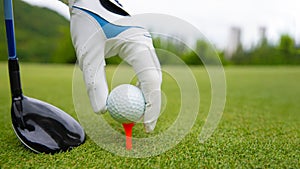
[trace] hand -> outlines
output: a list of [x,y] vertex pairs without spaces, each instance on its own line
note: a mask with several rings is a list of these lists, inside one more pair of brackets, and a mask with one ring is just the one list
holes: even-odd
[[91,104],[95,113],[102,113],[106,112],[106,102],[108,94],[108,90],[105,73],[105,58],[112,56],[118,55],[129,64],[132,66],[136,74],[146,101],[146,108],[144,116],[144,121],[145,131],[149,132],[153,131],[160,113],[161,103],[161,86],[162,78],[160,65],[153,46],[151,36],[145,29],[137,27],[132,27],[123,31],[113,38],[107,38],[102,30],[103,28],[99,25],[86,13],[73,7],[71,15],[71,34],[73,43],[77,56],[80,68],[83,72],[84,79]]

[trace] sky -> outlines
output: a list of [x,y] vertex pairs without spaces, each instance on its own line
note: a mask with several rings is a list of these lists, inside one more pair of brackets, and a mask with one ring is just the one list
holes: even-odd
[[[131,15],[147,13],[157,13],[170,15],[184,20],[194,26],[212,43],[218,48],[224,48],[228,45],[230,28],[233,27],[240,27],[242,32],[241,37],[242,42],[246,47],[250,47],[256,44],[260,38],[258,31],[259,27],[265,27],[267,38],[272,42],[277,42],[281,34],[287,33],[296,40],[297,44],[300,44],[300,0],[205,0],[171,0],[118,0]],[[49,8],[56,11],[68,19],[69,18],[68,9],[64,4],[57,0],[22,0],[30,4]]]

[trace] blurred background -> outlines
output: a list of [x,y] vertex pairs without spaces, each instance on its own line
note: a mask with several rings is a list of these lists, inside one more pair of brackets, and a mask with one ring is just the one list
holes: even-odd
[[[225,0],[195,1],[189,0],[183,1],[175,0],[171,2],[155,0],[148,1],[134,0],[122,0],[122,4],[132,15],[144,13],[160,13],[175,16],[188,22],[195,26],[207,39],[202,39],[195,37],[192,42],[194,47],[193,49],[188,48],[181,42],[172,39],[157,37],[154,38],[154,47],[161,48],[170,51],[180,57],[188,64],[197,65],[202,65],[201,61],[195,53],[206,55],[210,49],[212,44],[216,49],[223,64],[226,65],[291,65],[300,64],[300,0],[294,0]],[[59,0],[14,0],[15,22],[18,56],[22,62],[57,63],[75,63],[76,59],[69,32],[68,10]],[[3,4],[0,7],[0,20],[3,21],[0,25],[0,61],[7,61],[7,50],[3,12]],[[106,61],[109,63],[119,63],[120,59],[114,57]],[[162,64],[172,64],[172,60],[165,60],[161,58]],[[180,37],[184,33],[177,33],[182,40],[187,37]]]

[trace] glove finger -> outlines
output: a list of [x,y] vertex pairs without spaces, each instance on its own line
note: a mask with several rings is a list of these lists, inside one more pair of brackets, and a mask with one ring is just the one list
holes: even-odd
[[156,125],[157,121],[158,120],[154,120],[154,121],[148,123],[144,123],[145,132],[148,133],[152,132],[154,129]]
[[108,89],[106,80],[105,67],[102,63],[98,67],[94,67],[91,65],[83,70],[84,74],[84,78],[88,94],[92,108],[95,113],[105,113],[106,111],[106,102],[108,95]]
[[144,123],[148,123],[154,121],[158,119],[160,112],[161,102],[161,98],[160,85],[156,83],[158,82],[153,81],[151,82],[147,82],[141,83],[141,89],[144,95],[146,103],[146,107],[144,117]]

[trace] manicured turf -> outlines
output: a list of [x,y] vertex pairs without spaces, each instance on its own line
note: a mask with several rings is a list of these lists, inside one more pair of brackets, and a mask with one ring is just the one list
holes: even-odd
[[[0,119],[0,168],[7,168],[300,168],[300,81],[300,67],[226,67],[227,87],[227,102],[221,122],[211,138],[203,144],[198,143],[198,137],[208,111],[210,102],[210,87],[205,69],[201,67],[191,67],[197,79],[201,96],[200,109],[196,122],[190,133],[175,147],[160,155],[142,159],[120,157],[101,148],[88,137],[85,144],[70,151],[53,155],[43,154],[36,154],[23,147],[11,128],[10,109],[10,95],[6,63],[0,63],[0,109],[2,117]],[[23,87],[25,95],[46,101],[64,110],[77,119],[72,99],[72,76],[74,65],[53,65],[21,64]],[[156,132],[165,130],[175,118],[166,112],[158,122]],[[163,90],[179,90],[167,75],[164,79]],[[178,101],[176,93],[168,92],[168,103],[175,109]],[[138,137],[148,136],[141,131],[142,127],[138,125],[134,131]],[[114,67],[107,66],[108,78],[112,73]],[[116,129],[122,129],[116,125]]]

